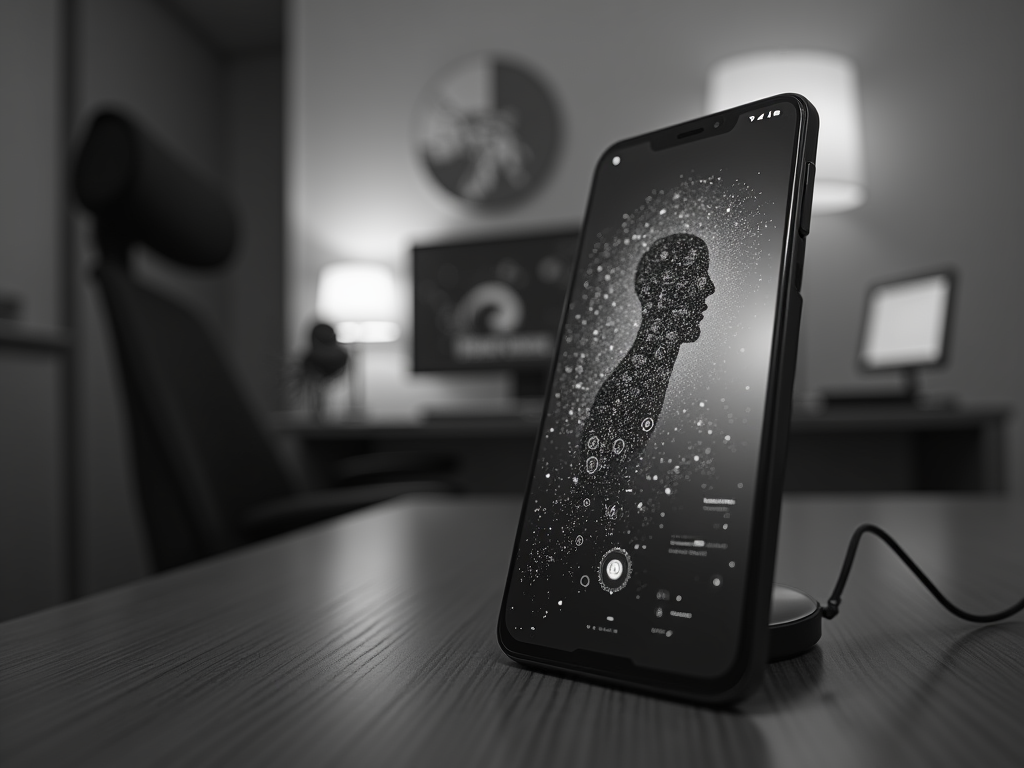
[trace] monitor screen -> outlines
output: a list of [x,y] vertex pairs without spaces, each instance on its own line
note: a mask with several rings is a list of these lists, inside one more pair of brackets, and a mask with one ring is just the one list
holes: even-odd
[[860,363],[869,370],[908,368],[940,365],[944,360],[953,287],[953,274],[949,271],[879,284],[869,289],[860,346]]
[[413,249],[414,297],[414,369],[418,371],[507,370],[548,369],[554,354],[556,337],[576,253],[579,231],[495,240],[418,246]]

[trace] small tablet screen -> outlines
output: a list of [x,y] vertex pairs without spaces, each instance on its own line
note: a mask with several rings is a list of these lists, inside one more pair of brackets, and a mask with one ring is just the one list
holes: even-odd
[[936,365],[942,362],[945,352],[945,343],[952,286],[952,274],[938,273],[917,278],[892,282],[876,286],[869,292],[862,336],[860,355],[862,364],[869,369],[909,368]]

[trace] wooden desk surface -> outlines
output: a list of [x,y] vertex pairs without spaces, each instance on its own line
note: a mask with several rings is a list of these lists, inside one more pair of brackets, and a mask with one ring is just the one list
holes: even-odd
[[[424,497],[399,500],[248,549],[0,626],[0,765],[22,765],[580,765],[885,766],[1024,765],[1024,618],[980,628],[947,615],[892,555],[873,539],[862,544],[837,620],[825,623],[823,640],[810,655],[770,666],[762,691],[736,711],[714,711],[527,670],[504,658],[493,636],[518,510],[509,499]],[[831,590],[849,534],[860,521],[874,521],[893,533],[953,600],[979,612],[1003,607],[1024,593],[1024,514],[1001,500],[952,500],[915,497],[842,501],[805,497],[786,503],[780,540],[778,579],[824,599]]]

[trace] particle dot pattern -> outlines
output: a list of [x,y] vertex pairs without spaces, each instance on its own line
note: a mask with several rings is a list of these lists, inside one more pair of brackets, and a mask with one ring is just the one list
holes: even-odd
[[[744,495],[741,482],[754,474],[777,284],[776,265],[781,234],[757,191],[745,183],[716,176],[682,176],[674,188],[652,190],[640,207],[623,212],[615,225],[586,235],[562,337],[515,569],[515,624],[536,626],[558,599],[577,593],[596,599],[632,599],[657,590],[655,554],[667,551],[669,535],[686,533],[688,516],[699,519],[702,497]],[[604,568],[612,551],[625,553],[619,560],[624,573],[614,580]],[[585,586],[596,580],[601,587],[597,592]]]

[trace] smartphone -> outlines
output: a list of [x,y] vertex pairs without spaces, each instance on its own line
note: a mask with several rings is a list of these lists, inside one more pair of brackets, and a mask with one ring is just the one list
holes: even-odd
[[767,657],[769,609],[801,306],[800,288],[805,241],[809,228],[818,118],[812,103],[797,94],[785,94],[616,143],[598,161],[563,319],[542,422],[498,622],[498,641],[506,654],[523,663],[698,702],[724,705],[740,700],[758,686]]

